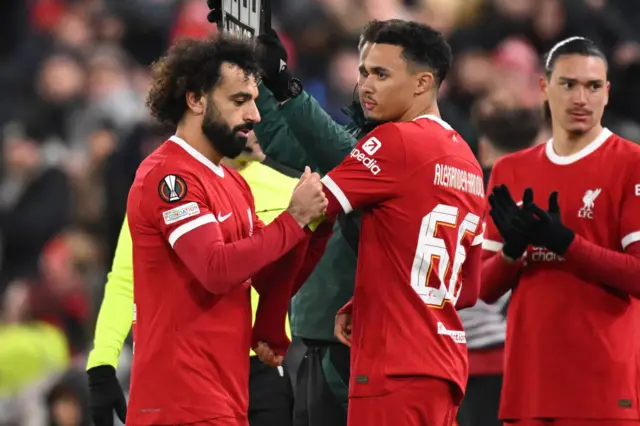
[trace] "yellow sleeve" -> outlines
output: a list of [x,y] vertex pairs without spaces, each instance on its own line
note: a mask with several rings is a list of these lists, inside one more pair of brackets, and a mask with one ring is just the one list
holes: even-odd
[[132,242],[126,216],[120,233],[111,271],[108,275],[104,296],[100,309],[95,330],[94,347],[88,358],[87,369],[101,365],[110,365],[117,368],[119,356],[125,340],[130,330],[133,319],[133,273]]

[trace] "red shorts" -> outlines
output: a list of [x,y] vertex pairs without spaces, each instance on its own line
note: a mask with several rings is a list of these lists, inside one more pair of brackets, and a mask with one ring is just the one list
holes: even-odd
[[454,402],[452,384],[443,380],[432,378],[408,378],[399,380],[407,381],[405,385],[387,395],[375,397],[350,398],[348,406],[348,426],[441,426],[450,426],[454,425],[458,407]]
[[526,419],[508,422],[503,423],[508,426],[636,426],[640,425],[640,420],[601,420],[579,419]]

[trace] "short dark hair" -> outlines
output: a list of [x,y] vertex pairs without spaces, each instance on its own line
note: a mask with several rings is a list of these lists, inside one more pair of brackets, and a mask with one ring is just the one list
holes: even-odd
[[[543,56],[543,67],[547,80],[549,80],[554,70],[555,64],[560,57],[568,55],[577,55],[589,57],[597,57],[602,59],[608,67],[608,63],[605,55],[601,49],[590,39],[578,36],[574,36],[563,40],[559,42],[551,48],[549,52]],[[548,102],[546,100],[543,104],[543,116],[547,121],[551,121],[551,113]]]
[[374,43],[395,45],[403,48],[403,57],[409,62],[419,66],[428,67],[435,76],[437,88],[443,82],[449,71],[452,60],[452,54],[451,49],[441,33],[427,25],[418,23],[413,21],[394,20],[379,30],[374,41]]
[[206,39],[185,38],[170,48],[166,55],[152,65],[153,83],[146,100],[146,105],[152,115],[161,123],[176,126],[183,116],[187,109],[186,96],[188,92],[203,94],[213,89],[221,80],[221,65],[226,62],[235,65],[244,71],[247,77],[254,76],[258,79],[259,71],[258,59],[252,41],[226,34],[218,34]]
[[474,117],[474,123],[479,135],[487,138],[490,144],[503,153],[513,153],[531,147],[535,141],[542,127],[542,117],[540,113],[537,109],[518,108],[514,109],[502,108],[498,108],[483,116],[478,116]]
[[361,33],[358,45],[358,50],[361,50],[365,43],[369,42],[370,43],[375,41],[378,33],[380,30],[390,23],[396,22],[400,22],[402,20],[398,19],[380,20],[375,19],[368,22],[363,29]]

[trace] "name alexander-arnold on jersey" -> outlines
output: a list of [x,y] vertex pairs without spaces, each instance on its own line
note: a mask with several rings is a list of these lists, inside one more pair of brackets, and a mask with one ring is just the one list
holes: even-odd
[[435,163],[434,180],[434,185],[435,185],[461,191],[484,198],[484,184],[482,176],[465,171],[452,166]]

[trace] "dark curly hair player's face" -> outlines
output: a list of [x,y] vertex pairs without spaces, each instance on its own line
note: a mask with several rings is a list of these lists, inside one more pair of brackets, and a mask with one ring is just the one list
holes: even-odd
[[258,92],[255,76],[248,75],[242,70],[228,63],[224,63],[221,68],[221,79],[213,92],[206,96],[206,107],[202,123],[202,131],[210,141],[217,152],[226,158],[235,158],[242,153],[247,143],[248,134],[253,128],[254,124],[261,120],[255,102]]

